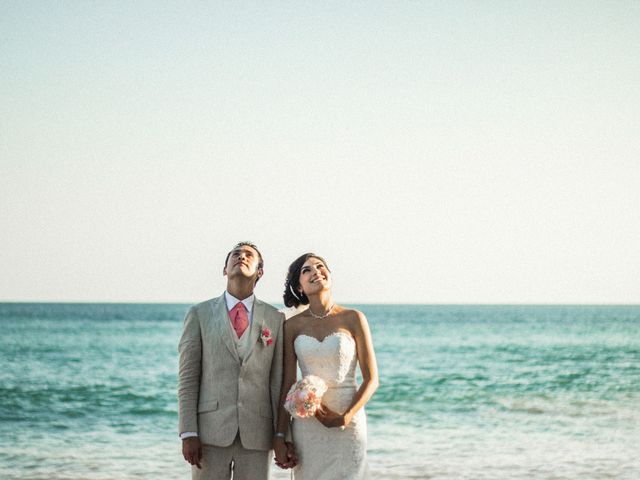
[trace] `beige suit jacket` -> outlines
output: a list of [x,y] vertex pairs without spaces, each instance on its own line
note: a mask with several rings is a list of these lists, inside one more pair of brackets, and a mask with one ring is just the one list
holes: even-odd
[[[250,333],[250,345],[243,362],[239,358],[231,330],[228,326],[229,319],[224,295],[198,304],[190,308],[185,318],[183,333],[179,343],[179,433],[190,431],[197,432],[203,444],[213,445],[222,447],[231,445],[239,431],[244,448],[256,450],[271,450],[282,380],[283,354],[283,327],[284,315],[273,307],[255,298]],[[266,346],[260,338],[262,328],[269,328],[274,343]]]

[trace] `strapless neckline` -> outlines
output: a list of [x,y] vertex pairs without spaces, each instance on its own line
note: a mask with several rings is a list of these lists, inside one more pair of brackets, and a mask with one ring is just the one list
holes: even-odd
[[321,340],[311,335],[303,334],[299,334],[294,341],[301,337],[306,337],[316,341],[318,343],[322,343],[329,338],[335,336],[341,335],[349,339],[353,342],[355,343],[355,340],[352,335],[342,331],[336,331],[338,332],[333,332],[324,336]]

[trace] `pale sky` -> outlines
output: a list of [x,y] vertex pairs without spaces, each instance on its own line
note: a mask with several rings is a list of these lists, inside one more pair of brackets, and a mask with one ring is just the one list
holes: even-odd
[[193,302],[220,295],[226,283],[221,271],[226,253],[237,240],[252,239],[265,255],[266,272],[255,293],[266,301],[279,302],[288,263],[307,250],[325,256],[334,273],[334,300],[346,303],[640,303],[640,1],[538,1],[235,2],[80,1],[30,2],[1,0],[0,5],[0,301],[132,301]]

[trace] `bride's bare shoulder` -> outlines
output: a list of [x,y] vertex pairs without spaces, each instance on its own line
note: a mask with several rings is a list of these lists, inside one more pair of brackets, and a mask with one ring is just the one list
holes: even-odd
[[297,331],[303,323],[306,311],[302,311],[286,319],[284,324],[286,329],[290,331]]
[[340,313],[342,317],[342,322],[341,320],[342,327],[349,331],[355,338],[359,337],[368,327],[366,316],[361,311],[350,308],[343,308]]
[[351,322],[355,322],[359,323],[366,320],[365,314],[358,310],[352,308],[344,307],[340,307],[338,313],[343,317],[345,321]]

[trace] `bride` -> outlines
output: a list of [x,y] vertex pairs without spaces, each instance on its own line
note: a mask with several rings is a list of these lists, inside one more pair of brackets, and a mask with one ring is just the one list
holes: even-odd
[[[295,480],[330,480],[345,479],[352,480],[369,478],[366,456],[366,416],[363,408],[378,387],[378,372],[370,333],[366,317],[359,311],[342,307],[333,302],[331,292],[331,273],[323,258],[310,252],[296,259],[289,268],[285,285],[284,302],[287,307],[310,306],[284,323],[284,371],[277,427],[273,444],[277,463],[285,468],[297,464],[293,471]],[[323,379],[328,388],[314,417],[293,418],[292,433],[297,459],[285,439],[291,416],[283,406],[288,392],[296,380],[298,364],[303,376],[314,375]],[[356,363],[360,367],[362,382],[358,388],[355,376]]]

